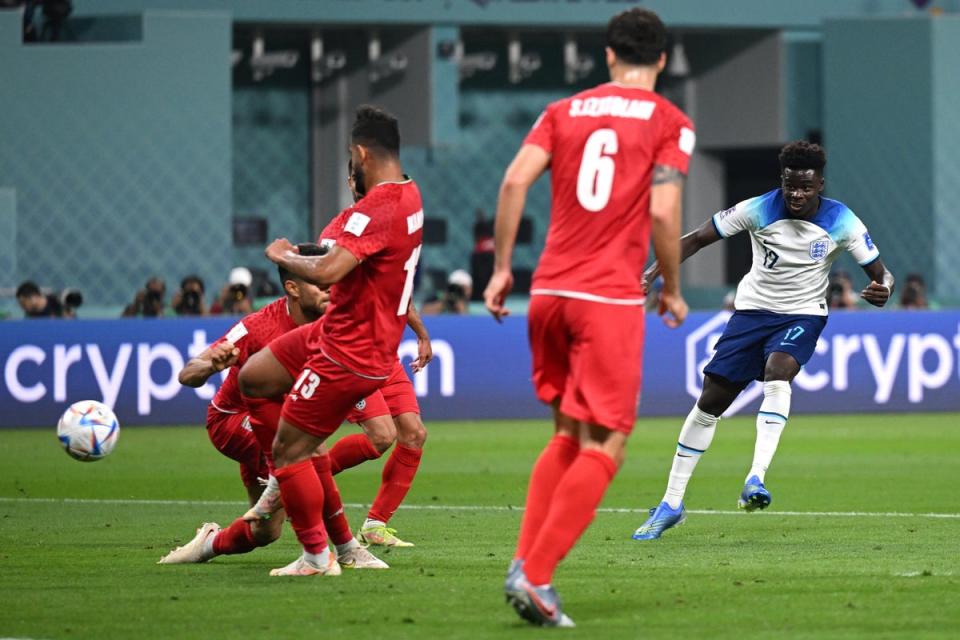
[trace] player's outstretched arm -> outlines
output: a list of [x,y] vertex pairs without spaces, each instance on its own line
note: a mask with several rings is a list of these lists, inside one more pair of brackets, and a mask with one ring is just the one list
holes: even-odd
[[416,373],[425,368],[432,359],[433,355],[429,334],[422,320],[413,303],[411,303],[408,310],[407,319],[408,326],[413,330],[417,337],[418,343],[418,359],[412,363],[411,370]]
[[225,341],[208,348],[190,360],[178,374],[178,380],[182,385],[197,388],[205,384],[211,376],[235,364],[241,352],[231,342]]
[[513,287],[512,258],[517,232],[529,189],[532,185],[549,167],[550,154],[539,146],[532,144],[524,144],[508,168],[500,187],[495,222],[495,259],[494,272],[484,292],[485,306],[498,322],[509,313],[504,301]]
[[[680,264],[696,253],[701,249],[722,239],[718,234],[711,217],[698,228],[684,235],[680,240]],[[659,262],[655,260],[644,273],[644,284],[647,291],[653,283],[661,274]]]
[[681,250],[680,236],[682,195],[684,176],[680,170],[666,165],[656,165],[654,169],[651,191],[650,209],[654,250],[663,281],[658,311],[667,326],[674,328],[683,323],[689,309],[681,296],[679,270]]
[[892,296],[895,282],[892,273],[886,268],[881,259],[877,259],[863,267],[864,272],[871,278],[871,282],[861,293],[861,298],[873,305],[879,307],[883,307]]
[[303,256],[299,254],[296,246],[292,244],[285,237],[274,241],[266,248],[265,255],[272,261],[303,280],[323,288],[327,288],[343,279],[348,274],[359,264],[358,259],[348,250],[336,245],[326,254],[318,256]]

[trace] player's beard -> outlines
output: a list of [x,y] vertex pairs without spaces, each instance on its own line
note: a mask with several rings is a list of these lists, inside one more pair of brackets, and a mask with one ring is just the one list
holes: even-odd
[[361,166],[357,163],[353,163],[352,170],[352,177],[354,184],[354,193],[355,201],[357,201],[366,195],[365,176]]

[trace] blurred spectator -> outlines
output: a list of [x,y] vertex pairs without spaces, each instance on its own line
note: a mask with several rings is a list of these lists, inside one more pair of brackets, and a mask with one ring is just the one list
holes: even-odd
[[45,295],[34,281],[25,281],[19,285],[16,291],[16,299],[27,318],[63,317],[63,307],[55,295]]
[[253,278],[251,271],[245,267],[236,267],[230,272],[227,284],[222,288],[218,298],[210,307],[210,314],[246,315],[253,311],[251,289]]
[[856,308],[857,301],[857,297],[854,292],[853,283],[850,274],[845,271],[837,271],[830,276],[827,293],[827,304],[830,309],[851,309]]
[[494,253],[495,249],[493,222],[488,220],[483,209],[477,208],[475,211],[475,223],[473,228],[474,244],[473,253],[477,254],[488,253]]
[[172,296],[171,306],[178,315],[202,316],[207,315],[206,301],[204,297],[205,291],[204,281],[198,275],[187,275],[181,282],[180,289]]
[[908,309],[928,309],[930,306],[927,296],[925,281],[922,275],[916,273],[912,273],[907,275],[901,292],[900,303],[901,308]]
[[461,268],[449,274],[447,281],[447,289],[439,298],[425,303],[422,308],[421,312],[426,315],[434,315],[447,313],[461,315],[467,314],[469,310],[469,302],[473,289],[473,280],[469,273]]
[[728,291],[724,297],[722,303],[722,310],[735,311],[735,305],[736,291]]
[[146,317],[160,317],[164,315],[165,307],[165,283],[163,279],[155,276],[149,279],[144,288],[137,291],[134,301],[124,309],[122,314],[125,318],[139,316]]

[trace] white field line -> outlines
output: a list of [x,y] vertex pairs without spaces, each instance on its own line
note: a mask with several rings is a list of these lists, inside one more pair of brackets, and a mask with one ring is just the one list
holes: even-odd
[[[192,500],[65,498],[0,497],[0,503],[40,503],[91,504],[181,506],[242,506],[247,503],[240,501]],[[763,513],[762,517],[782,516],[787,517],[852,517],[960,519],[960,513],[916,513],[894,512],[865,512],[853,511],[849,512],[827,511],[768,511]],[[400,508],[406,510],[435,511],[491,511],[495,512],[522,511],[522,507],[495,505],[420,505],[404,504]],[[648,514],[648,509],[634,508],[599,508],[598,513]],[[744,512],[736,510],[687,510],[689,514],[704,515],[743,515]],[[350,508],[368,508],[369,504],[347,503],[343,506]]]

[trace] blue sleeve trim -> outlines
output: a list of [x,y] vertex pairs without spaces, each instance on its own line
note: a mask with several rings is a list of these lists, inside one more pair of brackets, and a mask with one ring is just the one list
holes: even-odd
[[728,237],[724,235],[717,224],[715,216],[711,216],[711,221],[719,237],[722,239]]
[[878,260],[880,259],[880,257],[879,252],[876,256],[862,263],[859,263],[861,267],[866,267],[872,264]]

